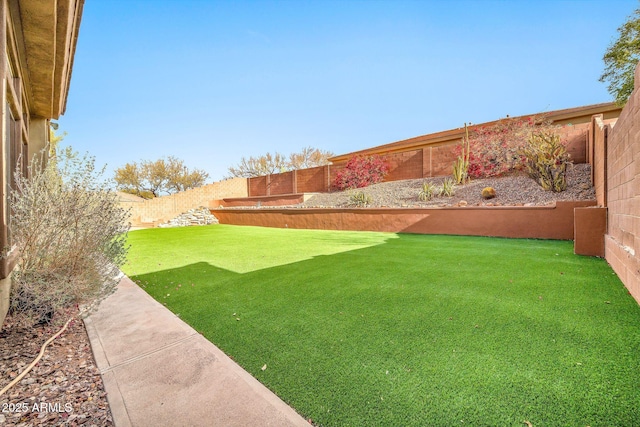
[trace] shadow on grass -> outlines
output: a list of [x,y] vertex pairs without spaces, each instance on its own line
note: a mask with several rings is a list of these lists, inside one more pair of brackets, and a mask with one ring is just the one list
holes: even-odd
[[206,261],[131,277],[151,295],[180,316],[306,417],[321,425],[514,425],[527,420],[536,425],[640,425],[636,380],[640,375],[640,309],[604,260],[573,255],[571,242],[479,238],[475,237],[398,235],[382,244],[242,273],[231,272]]

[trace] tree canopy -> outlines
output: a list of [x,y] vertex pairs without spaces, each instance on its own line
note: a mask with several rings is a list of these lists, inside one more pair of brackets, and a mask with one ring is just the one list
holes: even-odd
[[608,91],[614,98],[617,104],[624,105],[633,91],[634,87],[634,77],[636,65],[640,59],[640,9],[637,9],[618,30],[619,35],[618,39],[609,46],[603,58],[605,65],[605,69],[599,81],[608,83]]
[[332,152],[309,147],[305,147],[299,152],[291,153],[287,159],[284,155],[276,152],[275,154],[267,153],[257,157],[241,158],[240,164],[228,168],[229,176],[234,177],[242,177],[246,178],[266,175],[325,165],[329,163],[328,159],[334,155]]
[[274,155],[267,153],[261,156],[255,157],[252,156],[248,158],[242,157],[240,162],[237,166],[228,168],[229,175],[232,177],[240,177],[247,178],[283,172],[288,170],[286,158],[281,154],[276,152]]
[[205,171],[197,169],[190,170],[182,160],[171,156],[153,161],[145,161],[128,163],[115,171],[115,179],[118,190],[146,198],[159,197],[162,193],[171,194],[204,185],[209,176]]
[[329,163],[329,158],[334,156],[333,152],[319,149],[315,149],[311,147],[306,147],[297,153],[291,153],[289,157],[288,167],[292,170],[310,168],[325,165]]

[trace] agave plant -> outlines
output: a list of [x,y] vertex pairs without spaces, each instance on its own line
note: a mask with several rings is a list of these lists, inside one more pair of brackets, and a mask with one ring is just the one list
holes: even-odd
[[455,193],[455,189],[456,185],[453,179],[449,178],[445,178],[440,189],[440,195],[447,197],[452,197]]
[[365,207],[371,204],[372,201],[372,197],[361,191],[360,192],[356,192],[352,194],[351,193],[350,199],[351,203],[357,207]]
[[418,195],[418,198],[423,201],[428,201],[432,199],[437,193],[437,187],[433,184],[429,182],[424,182],[420,191]]

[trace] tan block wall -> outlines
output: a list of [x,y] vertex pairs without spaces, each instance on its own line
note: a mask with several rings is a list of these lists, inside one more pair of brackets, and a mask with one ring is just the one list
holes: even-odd
[[[391,181],[448,175],[452,173],[453,164],[456,158],[453,150],[460,141],[456,140],[439,145],[404,151],[382,154],[381,156],[387,163],[390,170],[384,181]],[[337,174],[347,162],[340,162],[333,165],[276,174],[248,179],[249,195],[253,197],[310,192],[326,192],[331,190]],[[563,140],[567,141],[568,150],[574,163],[585,163],[587,159],[587,138],[591,123],[582,123],[575,125],[564,125],[561,130]]]
[[269,195],[275,195],[290,194],[294,193],[294,189],[295,185],[294,179],[295,177],[293,171],[289,172],[281,173],[277,174],[273,174],[269,176],[270,180],[269,184]]
[[456,157],[453,151],[456,144],[451,144],[434,147],[431,148],[431,172],[429,176],[440,176],[451,175],[453,168],[453,164],[456,158]]
[[607,185],[608,228],[605,240],[605,256],[607,260],[637,301],[640,302],[640,65],[636,68],[635,83],[635,90],[622,111],[615,125],[608,130],[607,141],[606,179]]
[[561,136],[567,145],[567,150],[571,157],[571,160],[575,163],[587,163],[586,151],[587,141],[587,136],[590,125],[590,123],[582,123],[584,124],[570,125],[566,125],[561,128]]
[[383,157],[389,168],[388,173],[384,180],[388,181],[423,178],[423,156],[422,149],[420,149],[384,155]]
[[595,188],[596,200],[599,206],[607,207],[606,184],[606,133],[608,130],[602,119],[602,115],[593,118],[592,125],[592,141],[589,145],[592,151],[587,157],[591,159],[589,162],[592,166],[592,182]]
[[249,196],[260,196],[267,195],[267,176],[261,176],[259,177],[253,177],[247,179],[248,185],[248,192]]
[[299,193],[326,192],[327,191],[328,175],[328,169],[326,166],[314,167],[316,168],[303,169],[296,171],[297,191]]
[[248,197],[247,179],[243,178],[233,178],[171,195],[165,196],[143,201],[121,201],[120,205],[126,209],[130,209],[131,214],[130,219],[132,226],[141,226],[153,224],[154,226],[167,221],[190,209],[202,206],[209,207],[210,202],[224,198],[239,197]]

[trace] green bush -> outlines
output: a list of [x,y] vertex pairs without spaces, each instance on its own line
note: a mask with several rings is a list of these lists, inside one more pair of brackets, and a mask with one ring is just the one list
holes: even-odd
[[529,176],[537,182],[543,189],[555,192],[561,192],[565,190],[567,186],[566,177],[566,171],[567,165],[571,163],[569,154],[567,153],[566,146],[561,142],[560,137],[556,133],[543,131],[532,134],[529,139],[526,147],[522,149],[521,153],[526,158],[526,166]]

